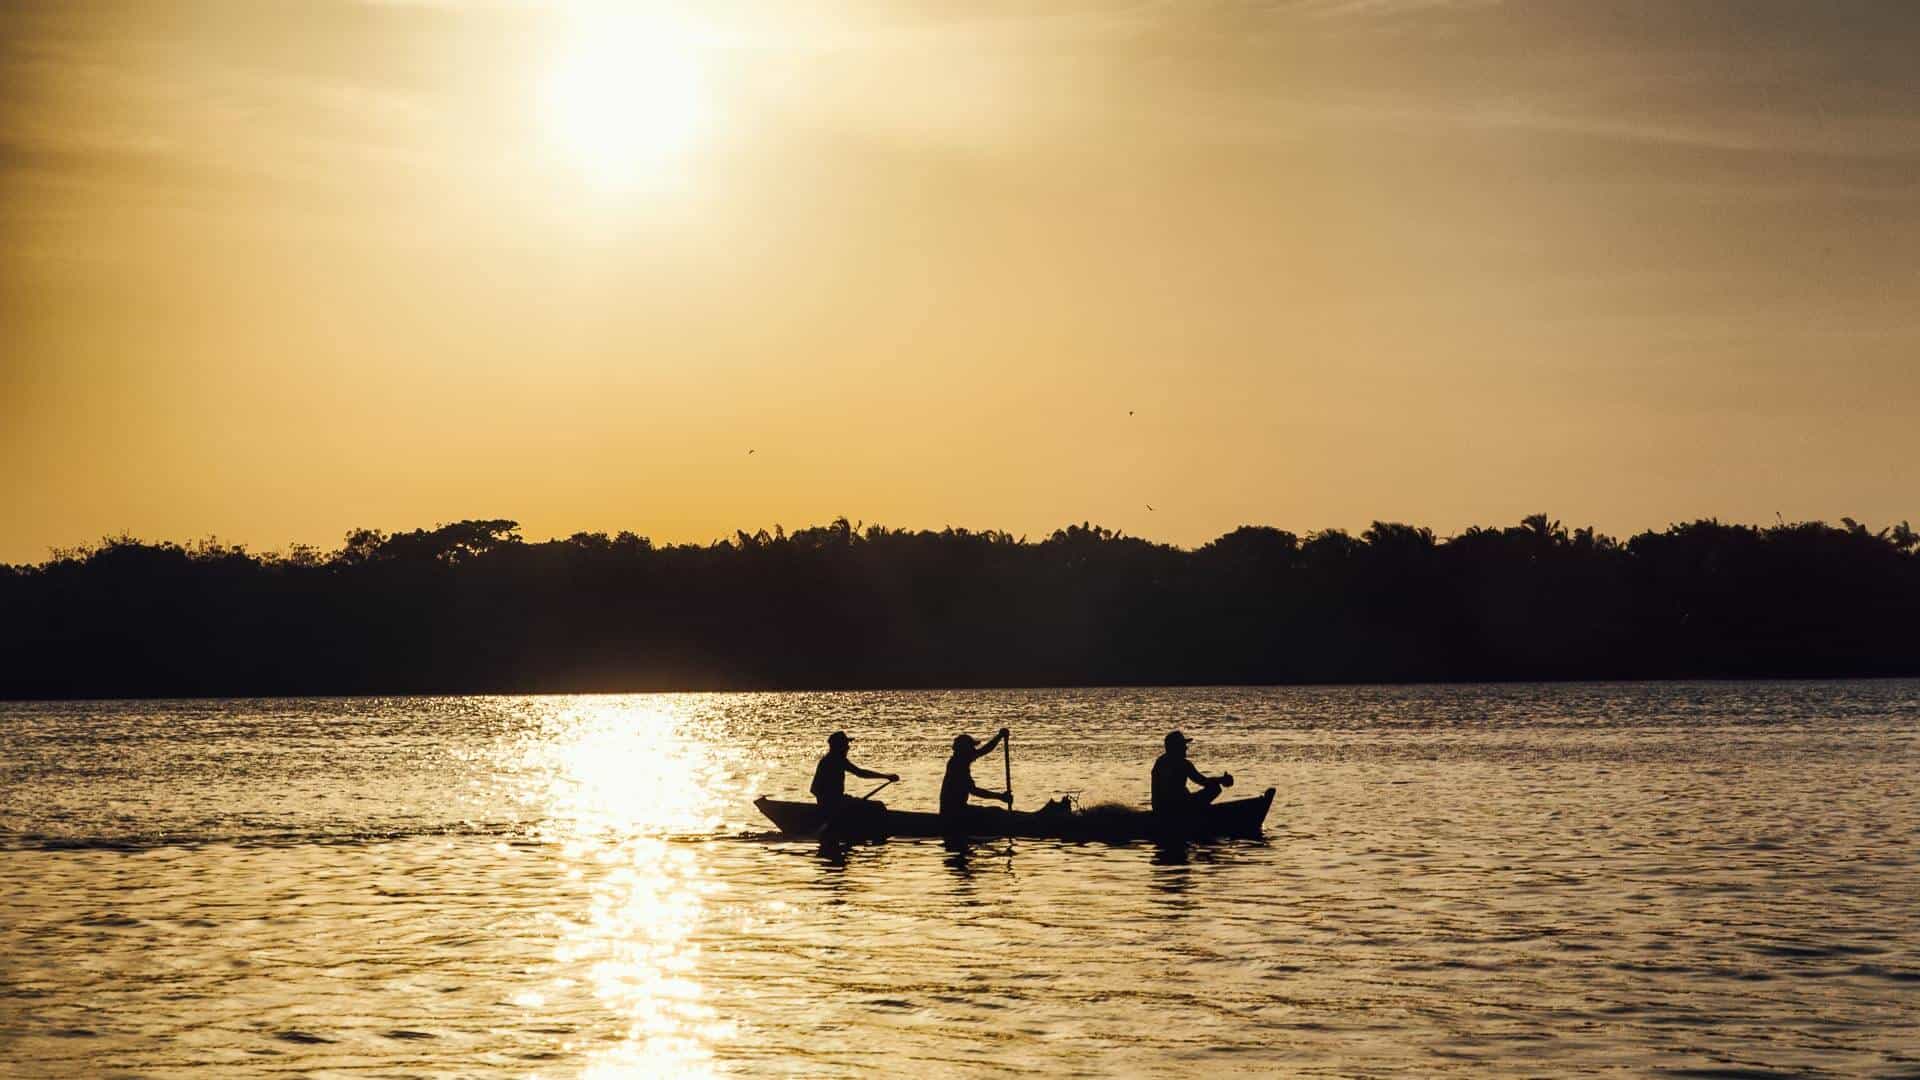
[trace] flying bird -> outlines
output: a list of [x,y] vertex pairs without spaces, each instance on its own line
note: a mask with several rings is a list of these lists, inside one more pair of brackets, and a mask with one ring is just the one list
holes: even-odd
[[755,449],[749,449],[746,453],[750,456],[755,453]]
[[1152,504],[1146,504],[1146,509],[1150,511],[1154,511],[1156,509],[1150,505]]

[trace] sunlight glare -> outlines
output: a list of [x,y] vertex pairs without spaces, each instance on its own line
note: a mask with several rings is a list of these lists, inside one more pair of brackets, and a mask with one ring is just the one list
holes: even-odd
[[542,706],[542,721],[531,738],[518,743],[508,766],[520,776],[570,879],[585,887],[584,905],[555,914],[562,931],[554,955],[567,976],[529,993],[524,1008],[557,1014],[581,991],[618,1020],[613,1038],[588,1047],[581,1075],[596,1080],[631,1077],[706,1077],[715,1074],[713,1048],[736,1037],[735,1027],[712,1006],[702,974],[700,936],[723,884],[712,879],[694,838],[719,829],[725,803],[739,791],[738,760],[703,732],[698,695],[630,697],[580,697]]
[[557,150],[596,186],[609,191],[668,181],[705,128],[709,117],[707,85],[698,42],[688,28],[664,19],[605,14],[581,21],[541,90],[542,125]]
[[526,763],[540,779],[540,796],[551,819],[568,823],[573,844],[598,845],[602,833],[657,836],[706,832],[718,827],[723,796],[736,780],[729,760],[698,733],[698,725],[686,715],[686,703],[664,705],[617,699],[586,699],[554,716],[546,738],[533,748]]

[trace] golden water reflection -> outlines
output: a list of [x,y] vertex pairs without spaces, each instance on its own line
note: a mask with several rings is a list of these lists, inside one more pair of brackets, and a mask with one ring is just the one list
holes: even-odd
[[[1895,1075],[1920,1041],[1911,995],[1916,980],[1920,683],[997,692],[979,694],[425,699],[7,705],[0,718],[0,924],[0,1076],[417,1075],[425,1077],[1083,1075],[1194,1077],[1383,1073],[1462,1078],[1587,1074]],[[814,844],[765,841],[750,795],[801,791],[826,730],[853,728],[865,763],[906,774],[896,806],[930,806],[951,731],[1014,728],[1025,791],[1077,786],[1093,801],[1143,795],[1146,748],[1170,727],[1206,732],[1207,759],[1286,792],[1264,843],[1194,844],[1185,854],[1133,845],[891,842],[823,852]]]
[[519,749],[524,799],[546,824],[544,837],[579,890],[569,890],[573,910],[554,911],[558,974],[550,999],[529,1007],[538,1009],[589,994],[597,1011],[613,1018],[592,1041],[572,1048],[584,1063],[581,1076],[711,1076],[714,1048],[733,1034],[733,1026],[719,1017],[702,982],[699,931],[710,918],[715,897],[725,890],[702,862],[705,844],[678,838],[711,833],[720,825],[725,795],[750,781],[737,754],[712,735],[705,698],[571,699],[540,721]]

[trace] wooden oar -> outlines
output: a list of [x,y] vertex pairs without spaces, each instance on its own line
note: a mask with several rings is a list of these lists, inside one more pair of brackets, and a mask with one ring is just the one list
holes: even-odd
[[[823,837],[838,818],[837,814],[822,821],[820,825],[815,829],[812,835],[816,837]],[[869,800],[881,790],[896,781],[890,779],[883,782],[867,793],[859,797],[860,802]]]
[[1002,739],[1005,768],[1005,777],[1007,797],[1006,805],[1010,811],[1013,804],[1011,778],[1010,751],[1010,735]]

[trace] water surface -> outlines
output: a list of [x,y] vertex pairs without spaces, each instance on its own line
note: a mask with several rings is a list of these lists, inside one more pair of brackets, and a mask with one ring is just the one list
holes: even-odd
[[[0,1073],[24,1076],[177,1076],[210,1064],[226,1073],[360,1076],[991,1075],[1920,1075],[1920,835],[1913,803],[1920,755],[1920,682],[1854,682],[289,700],[0,704]],[[1088,802],[1144,800],[1147,768],[1166,728],[1186,729],[1201,767],[1280,790],[1265,840],[1186,847],[900,841],[835,850],[769,838],[750,801],[757,793],[801,795],[828,730],[853,731],[856,762],[907,776],[883,795],[892,805],[932,808],[950,735],[1013,727],[1014,788],[1023,807],[1068,790]],[[975,767],[983,784],[999,784],[998,756]]]

